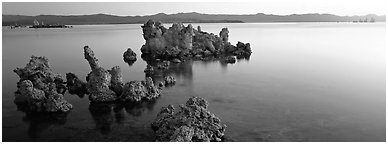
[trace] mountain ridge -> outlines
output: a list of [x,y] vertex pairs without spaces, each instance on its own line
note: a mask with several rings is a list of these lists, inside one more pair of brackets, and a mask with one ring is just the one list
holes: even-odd
[[39,21],[44,21],[45,24],[60,24],[73,25],[96,24],[136,24],[143,23],[150,19],[153,19],[157,21],[161,21],[165,23],[181,22],[192,23],[248,23],[257,22],[261,23],[276,22],[349,22],[363,20],[368,19],[368,22],[372,17],[377,22],[385,22],[386,20],[385,14],[381,16],[374,14],[370,14],[362,16],[339,16],[332,14],[322,14],[316,13],[300,14],[280,15],[266,14],[262,13],[250,14],[206,14],[195,12],[190,12],[186,13],[178,13],[172,14],[158,13],[153,15],[135,16],[120,16],[102,13],[86,15],[39,15],[35,16],[17,15],[2,15],[3,20],[2,22],[3,26],[13,25],[17,24],[22,25],[31,25],[35,19]]

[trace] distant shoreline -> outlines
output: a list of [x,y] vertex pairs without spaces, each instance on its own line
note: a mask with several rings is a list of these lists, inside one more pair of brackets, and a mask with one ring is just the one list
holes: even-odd
[[[249,23],[242,22],[241,24],[243,23],[248,24],[290,24],[307,23],[340,23],[357,24],[384,24],[387,22],[382,22],[366,23],[362,23],[344,22],[247,22]],[[66,25],[69,26],[96,26],[113,25],[128,25],[135,24],[142,25],[142,23],[108,23],[102,24],[104,23],[100,23],[98,24],[82,24]],[[183,22],[183,24],[202,24],[199,22]],[[28,28],[32,25],[27,25],[21,28],[34,29],[32,28]],[[9,27],[13,25],[11,25],[4,25],[1,27]],[[221,23],[206,23],[209,24],[223,24]],[[167,24],[169,25],[174,23],[164,23],[165,25]],[[51,28],[42,28],[45,29],[53,29]],[[62,28],[58,28],[56,29],[60,29]],[[205,24],[204,22],[203,24]],[[225,22],[224,24],[226,24]]]
[[[382,22],[366,23],[362,23],[344,22],[330,22],[320,21],[322,22],[316,21],[318,22],[182,22],[180,23],[187,24],[202,24],[200,23],[209,24],[214,24],[231,23],[238,23],[255,24],[284,24],[309,23],[344,23],[361,24],[376,24],[385,23],[387,22]],[[66,25],[69,26],[77,26],[94,25],[121,25],[138,24],[144,24],[142,23],[100,23],[96,24],[76,24]],[[13,25],[3,25],[3,27],[8,27]],[[26,25],[23,27],[28,27],[33,25]],[[174,24],[172,23],[163,23],[166,24]]]
[[118,24],[142,24],[151,19],[165,23],[172,23],[176,22],[189,23],[277,23],[300,22],[341,22],[366,21],[368,22],[372,20],[376,22],[386,22],[386,16],[380,16],[373,14],[362,16],[340,16],[329,14],[306,14],[278,15],[269,15],[261,13],[253,15],[228,15],[206,14],[197,13],[193,12],[194,13],[187,13],[167,14],[161,13],[153,15],[141,16],[119,16],[103,14],[85,15],[73,15],[69,16],[57,15],[44,15],[34,16],[12,15],[2,15],[3,20],[2,21],[3,26],[22,25],[32,25],[34,20],[47,24],[54,25],[73,25]]

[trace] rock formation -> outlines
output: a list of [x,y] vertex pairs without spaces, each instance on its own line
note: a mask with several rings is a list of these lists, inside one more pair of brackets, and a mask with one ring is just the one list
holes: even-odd
[[15,93],[15,100],[14,102],[18,105],[22,105],[27,108],[27,111],[38,112],[67,112],[72,109],[72,105],[65,100],[63,95],[67,89],[64,80],[62,76],[58,74],[54,74],[50,66],[47,58],[43,57],[32,56],[28,64],[23,68],[18,68],[13,71],[21,78],[17,84],[18,89]]
[[84,49],[84,57],[88,62],[91,68],[91,70],[93,70],[100,67],[99,64],[98,59],[94,56],[94,52],[87,46],[85,46]]
[[153,66],[147,64],[146,69],[145,67],[144,73],[147,75],[152,75],[154,73],[154,69]]
[[111,82],[110,89],[111,89],[115,92],[116,92],[117,95],[120,95],[122,92],[123,86],[124,84],[121,70],[119,66],[115,66],[110,70],[107,71],[111,74]]
[[186,27],[180,23],[176,23],[172,25],[169,29],[164,28],[164,26],[159,22],[155,22],[152,20],[147,21],[142,27],[143,31],[143,38],[146,40],[146,44],[142,46],[141,51],[146,54],[150,54],[156,56],[164,56],[167,58],[175,54],[179,54],[180,50],[191,49],[192,47],[192,37],[194,33],[191,24]]
[[177,63],[181,63],[181,60],[180,60],[176,58],[174,59],[170,62]]
[[170,76],[166,76],[165,78],[164,76],[164,85],[169,86],[174,85],[176,83],[176,79],[174,77]]
[[251,55],[251,51],[250,44],[248,43],[245,44],[241,42],[238,42],[236,45],[236,50],[231,53],[236,56],[238,57],[236,58],[247,58]]
[[93,102],[106,102],[113,101],[117,100],[117,95],[114,91],[110,89],[112,76],[108,71],[103,68],[99,66],[98,60],[94,55],[93,51],[87,46],[85,46],[84,49],[84,55],[86,60],[88,61],[92,71],[88,74],[87,79],[86,89],[89,94],[89,99]]
[[222,29],[219,34],[220,38],[221,36],[222,41],[227,42],[228,42],[229,38],[229,32],[227,28],[222,28]]
[[226,28],[224,28],[220,31],[219,36],[209,33],[201,31],[200,27],[198,25],[198,30],[194,29],[190,24],[186,27],[180,23],[175,23],[168,29],[163,26],[160,22],[155,22],[152,20],[150,20],[142,26],[143,32],[143,37],[147,42],[141,47],[142,55],[142,59],[159,59],[172,61],[177,62],[183,61],[186,59],[192,58],[200,60],[204,60],[212,58],[217,58],[230,55],[237,56],[237,58],[249,58],[251,53],[250,43],[245,44],[240,42],[235,46],[231,45],[229,41],[229,30]]
[[72,94],[76,94],[80,96],[81,97],[82,97],[87,93],[86,86],[86,82],[81,81],[75,74],[71,73],[67,73],[66,76],[67,82],[66,82],[68,90],[69,93]]
[[177,110],[171,105],[162,108],[155,121],[151,123],[152,129],[156,132],[156,141],[176,141],[195,142],[222,141],[226,127],[226,125],[222,124],[219,118],[214,115],[207,110],[208,104],[203,98],[193,97],[187,101],[185,105],[179,105],[180,109]]
[[170,62],[168,61],[161,61],[163,62],[158,62],[157,64],[157,68],[160,69],[168,69],[170,65]]
[[118,66],[113,67],[111,70],[106,70],[98,65],[98,59],[94,55],[93,51],[87,46],[84,46],[84,52],[85,58],[89,63],[92,70],[87,77],[87,81],[86,88],[89,95],[89,99],[93,102],[104,102],[119,101],[140,102],[144,100],[151,100],[156,98],[160,96],[160,89],[156,86],[151,78],[147,77],[145,81],[131,81],[124,84],[120,67]]
[[123,60],[130,65],[131,65],[137,60],[136,55],[137,54],[133,51],[132,50],[131,48],[128,48],[126,52],[124,52],[123,56]]
[[236,60],[235,56],[228,56],[224,58],[223,61],[223,62],[228,63],[235,63],[236,61]]
[[140,102],[143,100],[151,100],[156,98],[160,96],[160,91],[158,87],[154,85],[153,80],[149,77],[147,77],[145,81],[131,81],[126,83],[123,88],[123,92],[120,98],[121,101]]

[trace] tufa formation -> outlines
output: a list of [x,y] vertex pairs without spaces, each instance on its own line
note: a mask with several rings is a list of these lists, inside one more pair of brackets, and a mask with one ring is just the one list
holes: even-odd
[[197,28],[197,30],[193,28],[191,24],[185,26],[181,23],[175,23],[168,29],[163,26],[160,22],[154,22],[153,20],[149,20],[142,26],[143,33],[143,37],[147,42],[141,47],[142,57],[146,60],[151,60],[160,59],[165,60],[172,61],[177,63],[191,58],[200,60],[204,60],[223,57],[228,56],[235,56],[238,58],[249,58],[252,52],[249,43],[238,42],[236,46],[232,45],[228,42],[229,38],[229,30],[226,28],[224,28],[220,31],[219,36],[209,33],[201,31],[200,27]]
[[64,78],[59,74],[55,74],[52,70],[49,64],[48,59],[44,57],[32,56],[28,64],[23,68],[17,68],[13,71],[21,78],[17,84],[18,89],[15,93],[15,98],[14,102],[19,106],[24,108],[25,111],[34,112],[67,112],[72,109],[72,105],[65,100],[63,95],[67,89],[65,85]]
[[222,141],[226,127],[226,125],[222,124],[219,118],[214,115],[207,110],[208,102],[202,98],[192,97],[187,101],[185,105],[179,105],[180,109],[176,110],[173,105],[171,105],[162,108],[157,117],[151,124],[152,129],[156,132],[156,141],[173,141],[196,142]]

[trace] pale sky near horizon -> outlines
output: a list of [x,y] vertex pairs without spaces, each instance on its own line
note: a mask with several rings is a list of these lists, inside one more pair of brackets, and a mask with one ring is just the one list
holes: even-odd
[[163,12],[169,14],[183,12],[196,12],[210,14],[253,14],[260,13],[280,15],[315,13],[326,13],[344,16],[362,15],[371,14],[384,15],[386,14],[387,4],[386,0],[258,0],[253,2],[232,2],[186,2],[182,3],[178,2],[148,2],[144,3],[134,2],[85,2],[87,3],[62,2],[2,2],[2,13],[5,14],[31,15],[31,16],[43,14],[50,15],[77,15],[102,13],[123,16],[150,15]]

